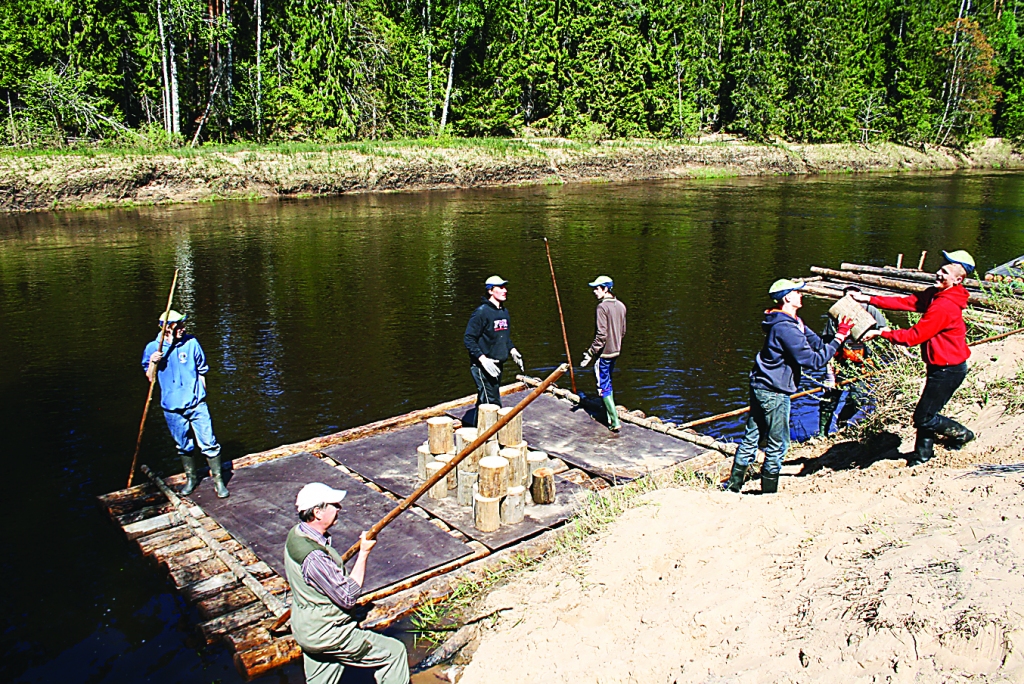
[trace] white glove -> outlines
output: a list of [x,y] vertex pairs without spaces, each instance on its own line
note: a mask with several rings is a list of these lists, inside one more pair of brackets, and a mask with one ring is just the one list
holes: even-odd
[[510,353],[512,359],[520,369],[521,372],[525,373],[523,358],[516,348],[513,348]]
[[495,361],[483,355],[482,355],[477,359],[482,368],[491,376],[497,378],[500,374],[500,369]]
[[585,367],[589,365],[592,360],[592,356],[588,349],[583,355],[581,363],[581,367]]

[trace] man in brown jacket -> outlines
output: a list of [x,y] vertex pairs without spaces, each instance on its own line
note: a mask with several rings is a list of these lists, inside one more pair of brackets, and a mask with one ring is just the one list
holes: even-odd
[[620,431],[620,424],[615,405],[613,393],[611,375],[621,350],[621,345],[626,329],[626,306],[616,298],[612,290],[614,283],[609,276],[600,276],[589,284],[598,300],[596,315],[596,335],[590,347],[584,354],[581,366],[586,367],[595,356],[599,357],[595,369],[598,391],[607,412],[609,430],[616,432]]

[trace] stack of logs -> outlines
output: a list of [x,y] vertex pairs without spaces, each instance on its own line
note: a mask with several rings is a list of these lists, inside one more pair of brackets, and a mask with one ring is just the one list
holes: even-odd
[[[480,447],[463,459],[456,468],[429,490],[428,497],[438,500],[450,496],[456,496],[459,506],[473,506],[474,526],[482,532],[493,532],[503,524],[515,524],[523,521],[526,505],[555,503],[554,469],[550,465],[547,453],[530,450],[522,437],[522,414],[518,414]],[[457,454],[462,452],[482,433],[513,409],[484,403],[477,408],[477,428],[468,427],[454,428],[454,420],[448,417],[428,418],[428,440],[418,448],[418,474],[423,481],[434,475]]]

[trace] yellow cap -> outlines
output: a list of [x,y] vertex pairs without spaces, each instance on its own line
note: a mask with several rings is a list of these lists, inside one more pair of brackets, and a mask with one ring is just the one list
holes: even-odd
[[607,276],[601,275],[596,278],[593,282],[587,283],[591,287],[603,286],[610,289],[614,286],[613,279]]
[[952,252],[943,251],[943,255],[947,262],[952,263],[956,263],[962,266],[968,274],[972,273],[975,269],[976,264],[972,256],[966,250],[957,250]]
[[489,289],[493,287],[506,285],[509,282],[497,275],[495,275],[488,278],[485,282],[485,288]]
[[807,284],[800,280],[780,279],[774,282],[770,287],[768,292],[771,297],[778,301],[782,300],[788,294],[793,291],[802,289]]
[[[182,314],[174,310],[170,310],[167,317],[169,324],[184,322],[187,318],[187,314]],[[162,327],[164,323],[164,314],[161,312],[157,325]]]

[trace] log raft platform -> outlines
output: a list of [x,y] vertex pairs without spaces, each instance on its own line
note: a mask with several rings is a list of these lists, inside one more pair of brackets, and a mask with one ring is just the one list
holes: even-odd
[[[322,481],[350,492],[332,534],[342,549],[421,483],[418,468],[419,448],[440,422],[427,419],[449,417],[455,429],[471,415],[475,394],[446,403],[331,434],[234,459],[230,498],[217,500],[208,477],[192,495],[179,499],[175,492],[184,481],[183,473],[162,478],[146,468],[147,479],[138,485],[97,497],[100,505],[136,547],[165,571],[175,589],[197,609],[202,621],[195,628],[207,643],[222,642],[229,650],[240,673],[251,679],[301,658],[301,651],[290,633],[271,633],[270,628],[291,601],[281,559],[287,530],[297,522],[293,502],[298,489],[308,481]],[[514,557],[520,560],[540,557],[551,549],[580,500],[645,475],[678,467],[697,468],[735,452],[735,446],[618,406],[624,429],[615,435],[604,426],[604,406],[587,407],[570,391],[553,386],[526,409],[513,437],[524,440],[518,448],[542,455],[553,476],[555,503],[526,505],[530,488],[512,482],[497,514],[503,519],[497,529],[477,529],[472,506],[459,505],[464,493],[452,490],[445,498],[424,497],[380,533],[380,542],[369,560],[364,593],[358,601],[366,615],[361,624],[366,629],[382,629],[407,616],[423,604],[443,600],[463,578],[484,577]],[[518,382],[501,389],[511,406],[541,381],[521,375]],[[435,431],[435,450],[448,445]]]

